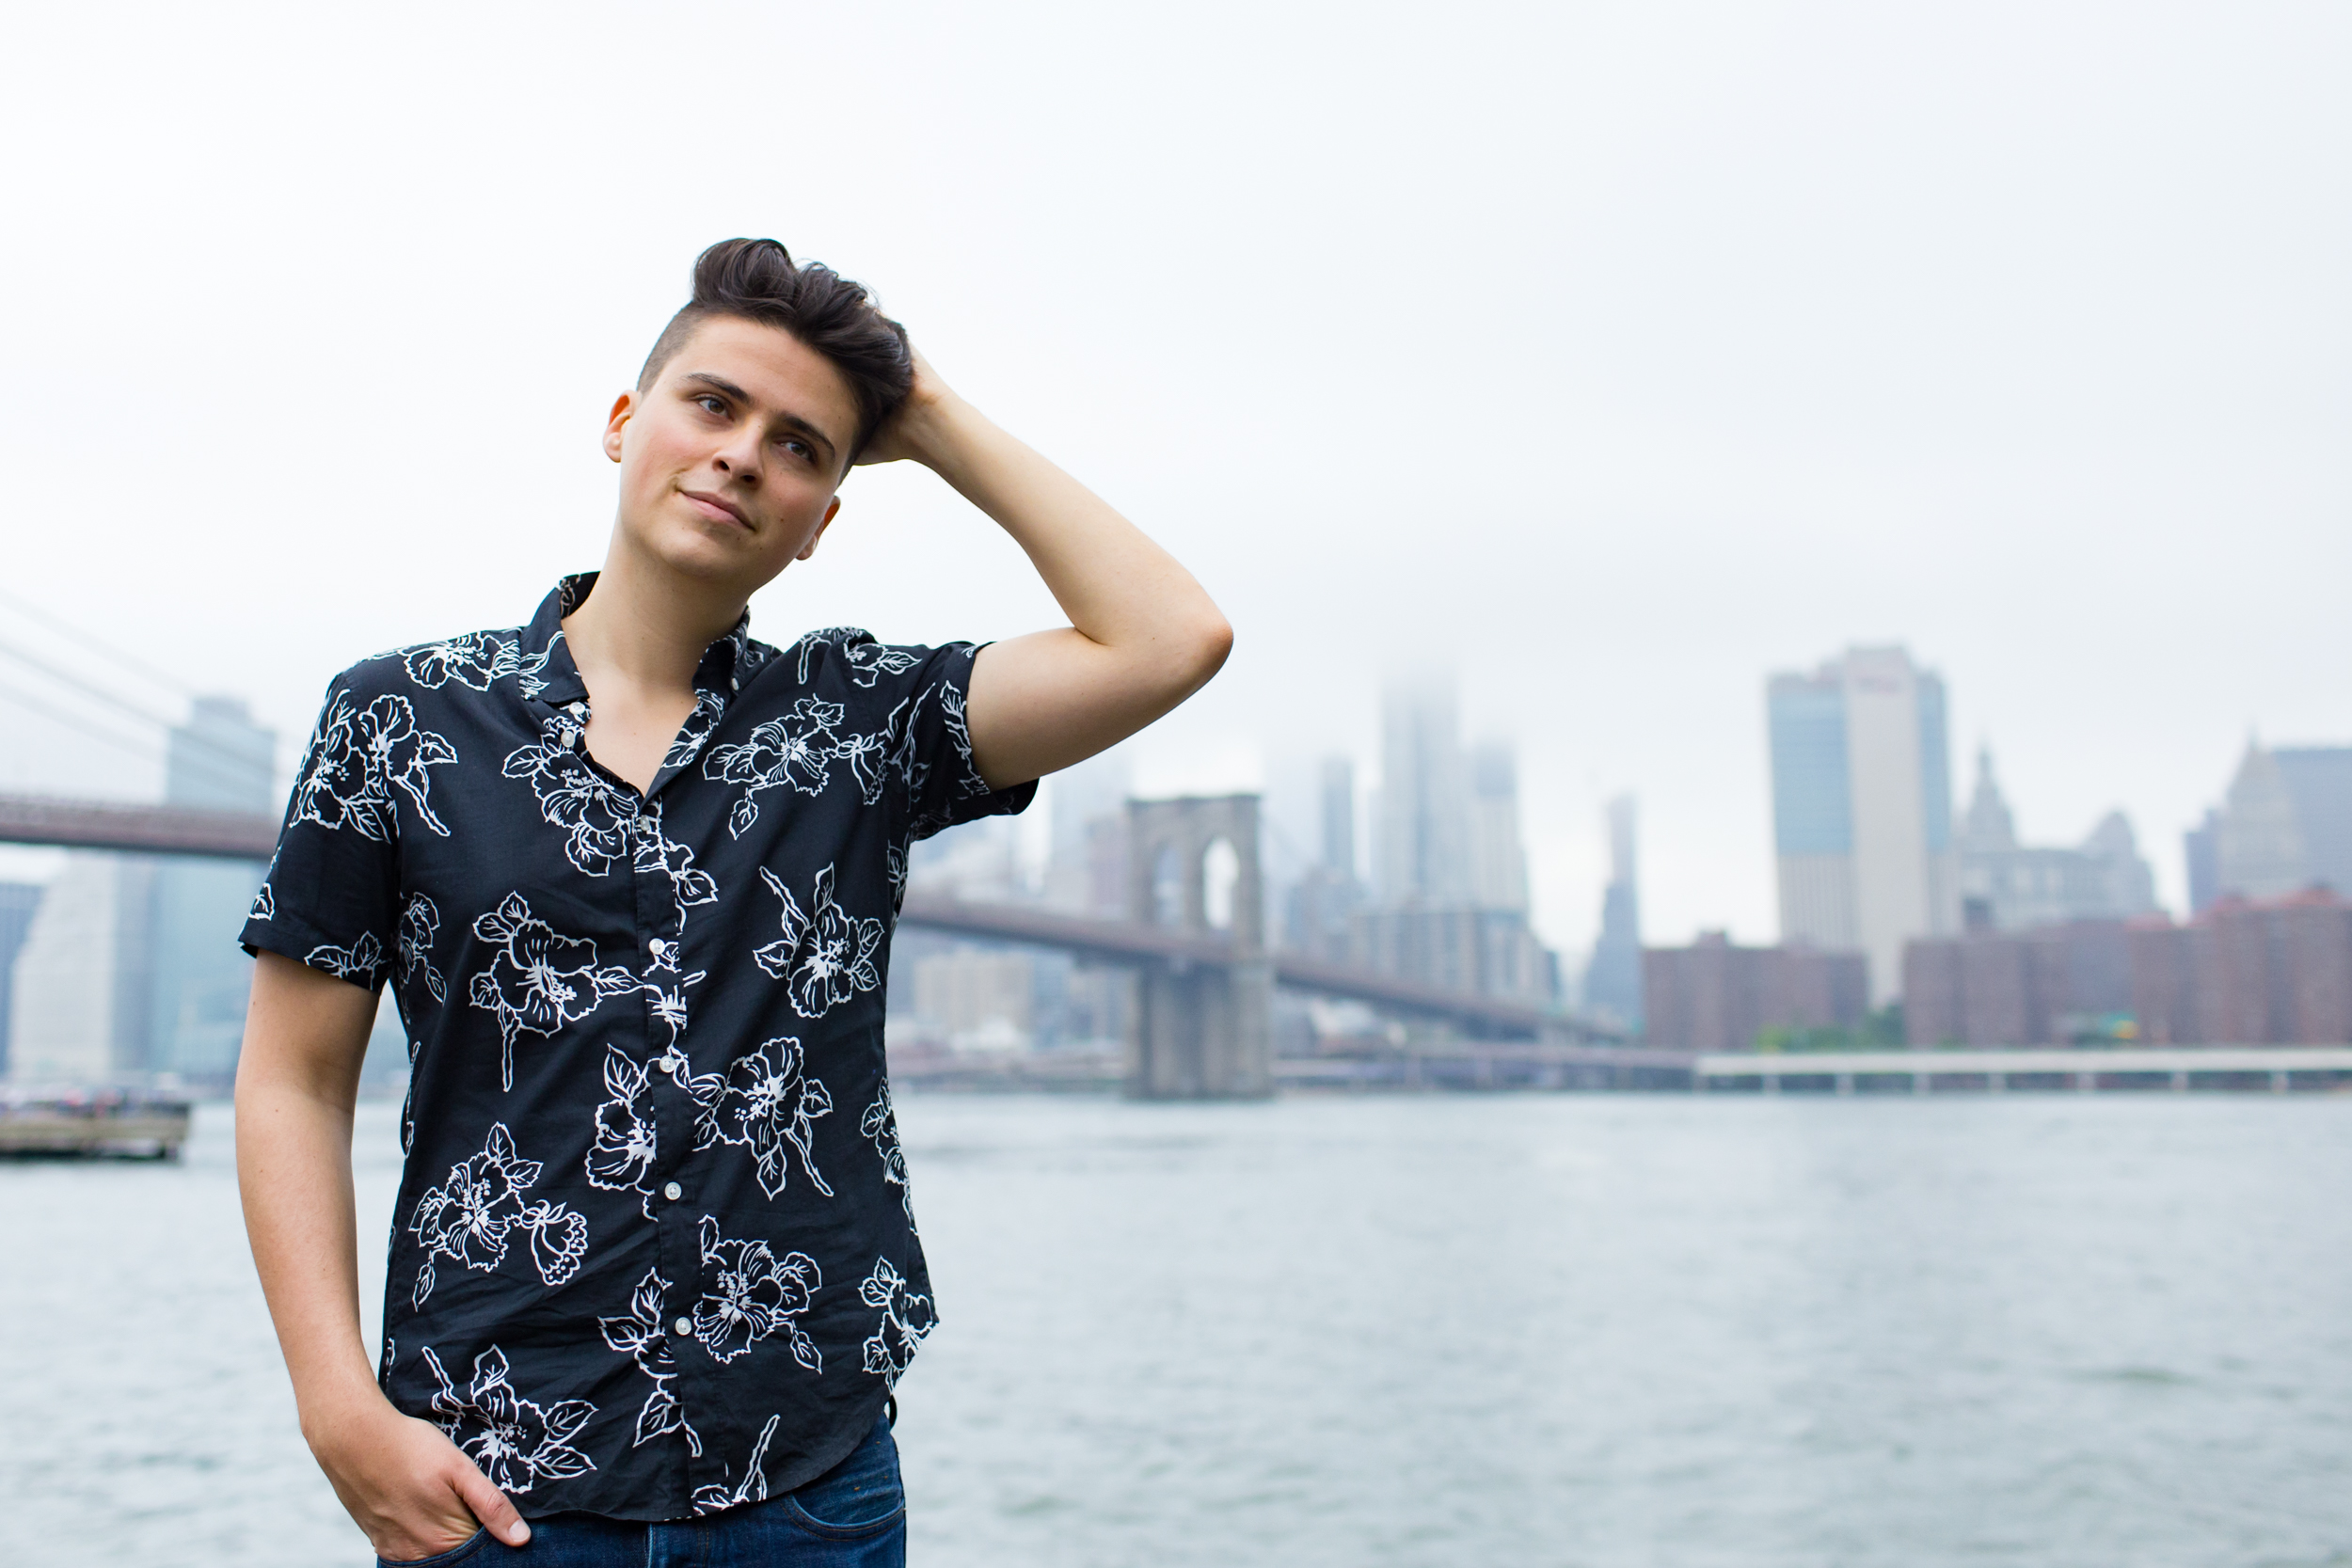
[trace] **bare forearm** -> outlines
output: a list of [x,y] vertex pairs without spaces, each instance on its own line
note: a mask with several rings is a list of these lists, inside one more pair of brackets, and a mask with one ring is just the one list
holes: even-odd
[[257,968],[237,1085],[237,1157],[241,1197],[257,1268],[307,1430],[355,1400],[377,1400],[370,1355],[361,1339],[358,1296],[351,1142],[358,1071],[374,1009],[374,996],[277,955],[263,954]]
[[1020,543],[1072,625],[1067,629],[1041,632],[994,644],[983,652],[971,682],[970,730],[976,762],[988,784],[999,787],[1039,777],[1100,752],[1165,714],[1208,681],[1232,645],[1230,627],[1205,591],[1179,562],[1084,485],[954,396],[946,392],[912,413],[900,430],[909,454],[926,463]]
[[308,1433],[352,1402],[378,1398],[361,1332],[357,1283],[355,1204],[350,1163],[352,1111],[348,1098],[339,1104],[313,1087],[258,1073],[262,1082],[241,1082],[238,1096],[238,1163],[242,1201],[256,1264]]
[[1202,639],[1223,633],[1224,622],[1207,594],[1178,562],[1085,485],[951,393],[908,426],[909,442],[926,464],[1019,542],[1075,630],[1095,643],[1136,655],[1198,658]]

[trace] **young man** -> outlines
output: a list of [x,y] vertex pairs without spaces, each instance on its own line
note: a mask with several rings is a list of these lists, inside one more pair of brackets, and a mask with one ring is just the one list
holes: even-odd
[[[699,259],[692,295],[612,411],[603,448],[621,471],[618,510],[602,572],[565,578],[526,624],[365,659],[334,680],[244,942],[259,959],[237,1091],[239,1171],[250,1239],[313,1453],[383,1561],[491,1562],[525,1547],[544,1564],[900,1562],[904,1532],[888,1395],[934,1317],[884,1073],[882,977],[910,843],[964,819],[1024,809],[1039,777],[1099,752],[1174,707],[1220,667],[1231,631],[1194,578],[1109,507],[951,393],[857,286],[764,240],[730,240]],[[1016,539],[1071,626],[986,646],[888,647],[851,628],[811,632],[782,650],[748,636],[747,599],[820,541],[852,462],[922,462]],[[355,1086],[379,987],[390,983],[408,1030],[413,1066],[380,1362],[360,1342],[350,1150]]]

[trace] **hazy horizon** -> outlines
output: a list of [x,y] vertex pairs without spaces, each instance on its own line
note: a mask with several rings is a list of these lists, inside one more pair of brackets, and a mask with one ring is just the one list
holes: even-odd
[[[2075,843],[2107,809],[2127,812],[2168,905],[2184,904],[2179,832],[2221,795],[2245,742],[2352,742],[2346,661],[2352,239],[2352,12],[2305,6],[2002,6],[1935,14],[1816,5],[1456,8],[1443,25],[1401,8],[833,11],[716,5],[689,19],[617,8],[411,9],[389,21],[302,9],[45,11],[21,24],[6,189],[20,238],[0,261],[13,514],[7,588],[199,689],[246,695],[293,760],[329,673],[381,647],[525,618],[559,574],[597,564],[612,500],[596,434],[712,239],[767,233],[873,285],[952,385],[1117,503],[1198,573],[1237,626],[1234,659],[1205,693],[1132,745],[1143,790],[1256,788],[1335,749],[1376,780],[1378,680],[1396,665],[1450,664],[1463,679],[1465,736],[1515,739],[1539,931],[1579,950],[1597,925],[1610,796],[1640,798],[1645,935],[1775,935],[1763,684],[1860,642],[1900,642],[1949,684],[1956,803],[1986,742],[2029,843]],[[895,641],[1009,636],[1059,619],[1013,546],[926,473],[859,471],[823,549],[755,599],[757,636],[851,621]],[[128,788],[122,764],[0,697],[13,779]],[[34,635],[0,605],[0,638]]]

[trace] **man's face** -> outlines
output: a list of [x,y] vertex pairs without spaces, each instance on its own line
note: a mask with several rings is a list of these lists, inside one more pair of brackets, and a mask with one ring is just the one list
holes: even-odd
[[856,407],[847,382],[830,362],[781,329],[733,317],[706,318],[645,391],[628,391],[615,403],[604,439],[605,451],[621,468],[618,528],[634,546],[678,572],[750,593],[780,573],[791,560],[807,558],[838,507],[835,491],[856,427]]

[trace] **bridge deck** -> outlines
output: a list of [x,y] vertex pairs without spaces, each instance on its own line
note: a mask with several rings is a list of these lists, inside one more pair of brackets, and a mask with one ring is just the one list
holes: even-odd
[[[171,807],[0,795],[0,841],[155,855],[184,855],[267,862],[274,852],[279,825],[276,817]],[[1051,946],[1111,962],[1170,961],[1222,965],[1236,961],[1229,942],[1132,922],[1086,918],[1026,905],[968,901],[911,890],[900,913],[900,924],[988,940]],[[1565,1012],[1498,998],[1449,990],[1275,951],[1262,957],[1278,985],[1425,1016],[1448,1019],[1482,1030],[1527,1035],[1564,1034],[1584,1040],[1615,1038],[1613,1032]]]

